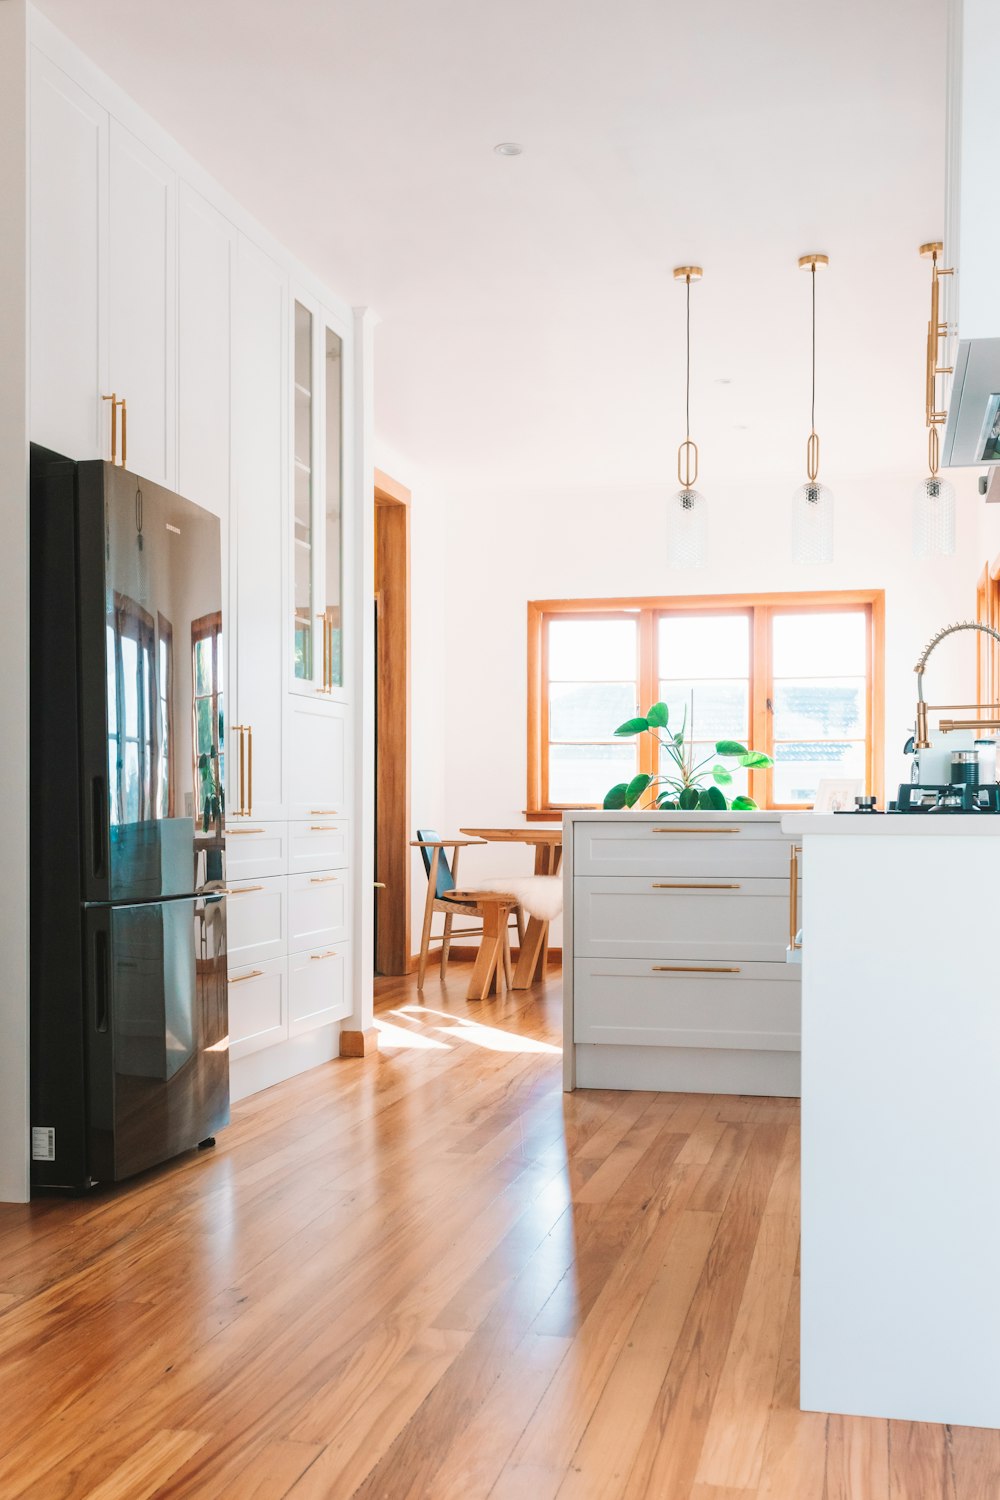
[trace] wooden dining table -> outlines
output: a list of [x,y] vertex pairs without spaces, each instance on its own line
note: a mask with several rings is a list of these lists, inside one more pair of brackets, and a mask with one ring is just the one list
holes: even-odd
[[[522,843],[534,847],[534,875],[558,875],[562,857],[563,830],[561,826],[543,825],[522,825],[515,827],[500,828],[492,827],[461,828],[461,832],[467,836],[499,843]],[[526,989],[536,980],[544,978],[548,952],[549,921],[529,916],[521,943],[512,983],[512,989]]]

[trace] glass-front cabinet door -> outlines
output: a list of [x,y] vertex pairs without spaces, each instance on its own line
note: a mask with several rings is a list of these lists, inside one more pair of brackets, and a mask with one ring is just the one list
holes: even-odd
[[298,692],[342,699],[344,691],[344,530],[345,330],[337,326],[334,318],[304,296],[294,300],[294,350],[292,585],[292,689]]

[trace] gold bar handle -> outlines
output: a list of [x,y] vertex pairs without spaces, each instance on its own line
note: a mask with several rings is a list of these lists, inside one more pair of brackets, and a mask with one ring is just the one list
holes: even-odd
[[127,417],[126,398],[121,398],[119,404],[121,412],[121,465],[123,468],[127,466]]
[[793,843],[790,847],[790,882],[789,905],[789,949],[796,952],[802,948],[802,944],[798,939],[799,924],[798,913],[799,850]]
[[737,974],[742,972],[740,966],[713,966],[691,965],[652,965],[652,972],[661,973],[688,973],[711,974]]
[[321,954],[314,954],[310,955],[310,961],[320,961],[337,956],[336,950],[330,950]]
[[102,401],[111,401],[111,462],[114,466],[117,461],[117,417],[118,401],[116,393],[112,391],[111,395],[102,395]]
[[264,889],[263,885],[257,884],[240,887],[234,887],[226,888],[223,893],[228,896],[232,896],[260,891]]
[[326,624],[326,612],[317,612],[316,619],[322,622],[321,628],[322,632],[322,686],[316,690],[325,694],[331,690],[328,683],[329,673],[329,662],[328,639]]
[[326,875],[328,876],[310,877],[310,883],[318,884],[319,883],[334,883],[338,882],[338,877],[334,875]]
[[310,831],[323,832],[334,832],[339,830],[336,826],[320,825],[310,825]]
[[741,883],[673,882],[656,882],[650,887],[655,890],[688,890],[723,891],[738,890],[742,888]]
[[259,969],[255,969],[245,974],[228,978],[229,985],[235,984],[258,977],[262,976],[264,971]]
[[[248,810],[246,806],[244,793],[245,785],[245,745],[243,737],[245,726],[241,724],[234,724],[231,731],[238,737],[238,779],[236,816],[248,816]],[[234,828],[231,832],[237,832]]]
[[328,809],[310,809],[310,816],[338,816],[338,810]]
[[247,743],[247,782],[248,794],[246,811],[248,816],[252,816],[253,802],[253,752],[252,725],[246,725]]
[[231,827],[227,828],[227,834],[238,835],[258,835],[267,832],[264,828]]
[[696,827],[689,825],[670,827],[654,827],[651,831],[655,834],[695,834],[699,836],[706,834],[739,834],[742,830],[738,827]]

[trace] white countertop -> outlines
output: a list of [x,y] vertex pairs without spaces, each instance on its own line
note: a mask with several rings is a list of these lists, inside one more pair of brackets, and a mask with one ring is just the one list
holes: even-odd
[[793,813],[782,816],[781,827],[783,832],[795,838],[817,834],[856,837],[940,837],[945,836],[1000,837],[1000,816],[988,813],[850,814],[827,814]]

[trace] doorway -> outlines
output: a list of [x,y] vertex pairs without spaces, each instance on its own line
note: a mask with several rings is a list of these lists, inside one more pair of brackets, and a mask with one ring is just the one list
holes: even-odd
[[376,468],[374,485],[375,691],[375,880],[374,970],[377,975],[403,975],[410,971],[410,566],[410,491]]

